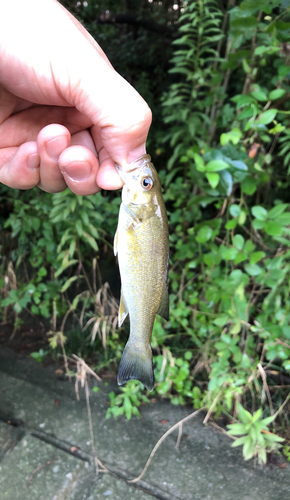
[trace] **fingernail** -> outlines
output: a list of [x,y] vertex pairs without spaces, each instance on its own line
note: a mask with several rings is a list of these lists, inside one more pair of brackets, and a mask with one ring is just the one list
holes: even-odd
[[63,150],[67,148],[68,144],[68,140],[66,136],[59,136],[45,143],[45,148],[47,153],[52,159],[56,161],[58,160],[60,155],[63,151]]
[[91,165],[88,161],[84,162],[83,162],[77,161],[79,162],[72,163],[65,165],[62,166],[62,173],[67,175],[71,180],[76,181],[81,181],[87,179],[91,173],[92,169]]
[[146,145],[144,144],[142,144],[128,153],[127,159],[127,163],[130,163],[137,159],[141,156],[146,153]]
[[34,154],[30,154],[27,158],[27,166],[29,169],[34,170],[38,169],[40,165],[40,161],[39,154],[37,153],[32,153]]

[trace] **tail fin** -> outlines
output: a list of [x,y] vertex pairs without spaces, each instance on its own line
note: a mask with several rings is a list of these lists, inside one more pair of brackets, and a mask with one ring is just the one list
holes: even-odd
[[136,346],[130,338],[125,347],[121,360],[119,368],[117,381],[120,386],[130,380],[139,380],[150,391],[152,391],[154,387],[154,377],[152,355],[150,344],[144,346]]

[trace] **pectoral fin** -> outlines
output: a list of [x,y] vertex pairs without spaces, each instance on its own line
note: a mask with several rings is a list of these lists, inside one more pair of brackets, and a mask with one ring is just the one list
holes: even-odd
[[117,228],[114,238],[114,254],[116,257],[118,250],[118,228]]
[[159,309],[157,314],[164,318],[164,319],[168,321],[169,319],[169,304],[168,289],[166,281],[165,283],[164,281],[163,288],[160,303]]
[[123,295],[121,290],[120,306],[119,307],[118,323],[119,327],[121,327],[129,312]]

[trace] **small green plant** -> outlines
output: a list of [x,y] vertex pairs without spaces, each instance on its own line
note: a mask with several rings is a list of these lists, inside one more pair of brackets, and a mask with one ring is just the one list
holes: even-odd
[[284,445],[283,448],[283,452],[288,462],[289,461],[290,463],[290,446],[288,445]]
[[235,447],[243,445],[243,455],[245,460],[248,460],[254,457],[258,459],[258,464],[265,464],[267,460],[267,453],[278,450],[282,445],[278,443],[284,442],[283,438],[274,434],[269,431],[268,427],[275,419],[275,415],[262,419],[262,409],[260,408],[252,414],[243,408],[241,404],[237,403],[238,415],[242,423],[236,423],[228,425],[229,434],[233,436],[241,436],[231,445]]
[[36,362],[40,363],[44,360],[47,355],[49,351],[45,350],[44,350],[41,348],[38,352],[34,352],[30,353],[30,355]]
[[106,415],[107,420],[112,414],[115,418],[121,415],[125,415],[129,421],[133,415],[139,416],[138,406],[143,402],[148,403],[149,399],[140,391],[140,383],[133,381],[129,381],[125,387],[121,387],[121,394],[116,395],[113,391],[109,393],[110,403],[110,408],[108,408]]

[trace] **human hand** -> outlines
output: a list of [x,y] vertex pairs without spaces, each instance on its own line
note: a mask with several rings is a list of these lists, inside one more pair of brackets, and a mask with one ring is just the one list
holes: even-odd
[[145,153],[145,143],[151,122],[151,111],[138,93],[115,71],[100,47],[76,19],[72,16],[55,0],[15,0],[11,2],[0,0],[0,182],[14,188],[29,189],[36,185],[47,192],[60,192],[68,186],[75,194],[88,195],[103,189],[119,189],[123,184],[115,168],[115,162],[121,166],[134,160]]

